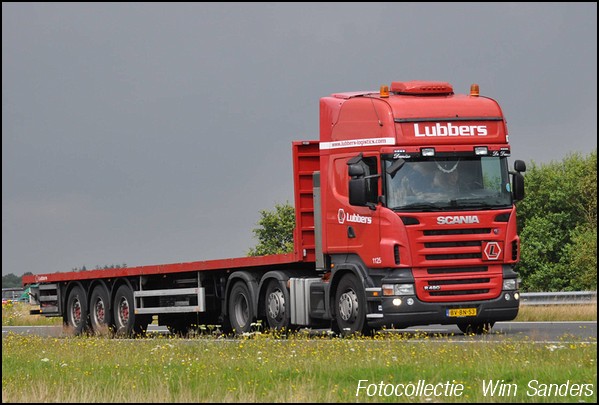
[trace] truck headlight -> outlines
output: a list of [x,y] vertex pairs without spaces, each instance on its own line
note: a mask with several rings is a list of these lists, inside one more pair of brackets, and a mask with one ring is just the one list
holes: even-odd
[[414,295],[414,284],[383,284],[382,286],[383,296],[402,295]]
[[518,285],[517,280],[515,279],[504,279],[503,282],[503,290],[516,290]]

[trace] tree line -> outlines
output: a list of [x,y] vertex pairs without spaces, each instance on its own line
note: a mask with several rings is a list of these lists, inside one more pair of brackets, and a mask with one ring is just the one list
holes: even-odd
[[[521,241],[520,262],[515,266],[521,277],[521,291],[576,291],[583,290],[596,291],[597,285],[597,149],[584,156],[579,153],[570,154],[560,162],[554,161],[543,164],[530,163],[525,175],[526,195],[524,199],[516,203],[518,219],[518,231]],[[262,210],[256,228],[252,229],[258,244],[248,250],[248,257],[293,252],[293,232],[295,225],[295,210],[289,203],[275,204],[274,210]],[[11,273],[2,277],[2,288],[21,286],[21,278]],[[127,265],[108,265],[101,268],[119,268]],[[72,271],[86,271],[85,265]]]
[[518,217],[518,229],[521,240],[521,260],[516,269],[520,273],[523,291],[573,291],[584,290],[595,291],[597,286],[597,149],[585,157],[579,153],[569,155],[561,162],[553,162],[541,165],[532,164],[525,174],[526,188],[526,197],[516,205]]

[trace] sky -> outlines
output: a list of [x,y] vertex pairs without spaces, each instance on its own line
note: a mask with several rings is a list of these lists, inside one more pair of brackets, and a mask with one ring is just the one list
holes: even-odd
[[253,233],[262,210],[272,210],[276,204],[293,203],[291,141],[319,139],[319,99],[336,92],[374,90],[395,81],[424,80],[451,82],[456,93],[468,93],[472,83],[479,83],[481,95],[497,99],[506,117],[512,151],[511,161],[522,159],[530,166],[559,161],[572,154],[586,156],[597,147],[597,3],[589,3],[167,3],[2,3],[2,274],[45,273],[110,265],[142,266],[244,256],[258,242]]

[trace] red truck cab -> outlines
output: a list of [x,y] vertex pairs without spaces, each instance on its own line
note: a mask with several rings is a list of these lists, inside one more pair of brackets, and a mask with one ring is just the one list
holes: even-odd
[[507,159],[510,155],[506,122],[498,103],[492,99],[480,96],[477,84],[472,86],[470,94],[455,94],[449,82],[392,82],[390,90],[384,85],[379,92],[342,93],[321,99],[320,132],[322,205],[323,209],[323,251],[329,258],[338,278],[351,273],[352,283],[364,286],[367,305],[360,307],[361,297],[345,290],[345,305],[336,316],[342,327],[352,331],[382,325],[400,327],[423,324],[457,324],[462,330],[478,332],[489,329],[495,321],[515,319],[518,311],[519,297],[516,274],[513,269],[519,258],[519,239],[517,235],[515,201],[523,197],[523,180],[524,162],[517,161],[511,182]]

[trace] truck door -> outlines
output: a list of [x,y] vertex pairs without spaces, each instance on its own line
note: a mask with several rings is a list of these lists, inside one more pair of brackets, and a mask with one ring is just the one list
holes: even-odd
[[[333,178],[330,197],[327,215],[328,235],[329,253],[354,253],[359,255],[367,266],[380,263],[380,235],[378,198],[380,191],[379,161],[376,155],[372,153],[368,154],[338,156],[333,162]],[[353,198],[350,202],[350,192]]]
[[[348,160],[349,194],[349,207],[350,212],[346,214],[348,232],[348,252],[356,252],[368,267],[381,263],[380,244],[380,227],[378,201],[381,194],[381,183],[379,170],[380,164],[376,154],[361,154]],[[356,164],[362,168],[356,171]],[[363,179],[360,171],[364,170]]]

